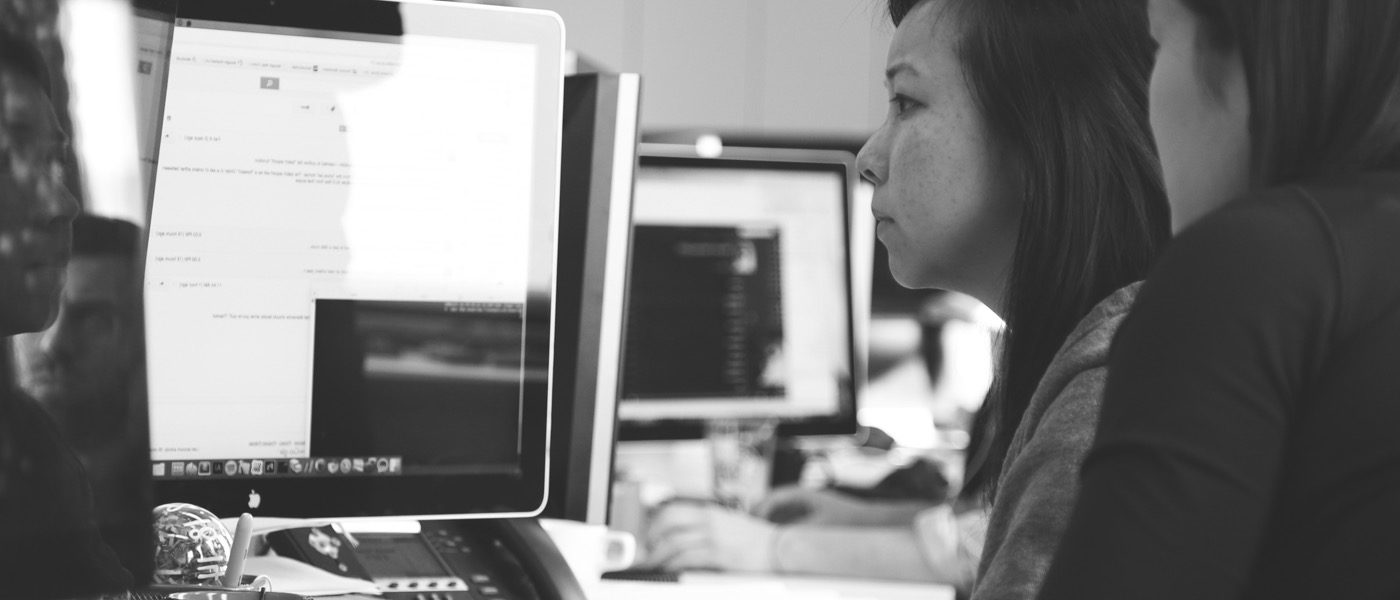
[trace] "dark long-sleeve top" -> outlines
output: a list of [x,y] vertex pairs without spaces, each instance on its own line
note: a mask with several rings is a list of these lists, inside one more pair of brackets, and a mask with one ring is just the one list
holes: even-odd
[[1400,598],[1400,172],[1343,177],[1258,192],[1231,203],[1187,230],[1171,245],[1144,286],[1111,351],[1109,378],[1096,441],[1081,470],[1081,496],[1042,592],[1041,599],[1151,598]]
[[0,576],[5,576],[0,598],[22,598],[31,599],[84,597],[131,588],[131,577],[110,547],[103,541],[97,522],[92,492],[84,469],[55,426],[37,402],[17,391],[0,385]]

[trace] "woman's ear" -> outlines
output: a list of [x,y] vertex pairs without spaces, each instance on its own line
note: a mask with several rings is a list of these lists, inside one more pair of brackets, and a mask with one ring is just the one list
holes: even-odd
[[1236,44],[1226,44],[1212,40],[1210,35],[1198,28],[1195,33],[1196,59],[1196,68],[1198,76],[1205,85],[1207,91],[1230,113],[1241,118],[1247,124],[1249,115],[1249,87],[1241,51]]

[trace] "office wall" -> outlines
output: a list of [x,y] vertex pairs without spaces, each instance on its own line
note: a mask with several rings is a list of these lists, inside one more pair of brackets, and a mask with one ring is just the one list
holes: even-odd
[[513,5],[557,11],[566,22],[569,47],[604,68],[643,74],[642,127],[648,132],[699,129],[774,135],[866,135],[882,122],[887,100],[881,79],[891,30],[881,0],[515,0]]

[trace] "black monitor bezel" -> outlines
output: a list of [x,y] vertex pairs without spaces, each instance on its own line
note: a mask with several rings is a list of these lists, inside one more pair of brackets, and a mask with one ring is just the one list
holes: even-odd
[[[641,144],[638,155],[638,173],[650,167],[772,169],[828,172],[840,175],[844,191],[842,201],[843,258],[842,263],[845,298],[847,305],[848,378],[839,399],[839,410],[834,414],[799,418],[779,417],[775,434],[781,437],[850,435],[857,432],[857,398],[859,394],[860,357],[858,353],[854,307],[855,301],[851,268],[851,213],[855,179],[854,156],[843,151],[724,147],[718,157],[700,156],[692,145]],[[637,420],[621,417],[621,407],[625,400],[619,398],[618,440],[626,442],[704,439],[707,419],[690,418],[684,419]],[[631,256],[629,252],[625,301],[631,296]],[[620,356],[619,379],[626,372],[625,358]],[[626,335],[624,318],[623,340]]]
[[[550,384],[526,381],[522,394],[519,468],[510,474],[417,475],[336,478],[320,477],[294,478],[153,478],[157,502],[189,502],[206,508],[221,516],[233,516],[247,511],[259,516],[307,518],[345,518],[391,516],[425,518],[467,518],[535,515],[544,508],[548,487]],[[397,2],[390,0],[254,0],[229,3],[225,0],[179,0],[175,18],[230,23],[349,34],[402,35],[402,26],[389,19],[401,5],[430,10],[463,10],[462,6],[449,3]],[[557,204],[541,210],[541,194],[535,194],[532,230],[540,232],[542,220],[547,219],[551,239],[546,258],[541,248],[531,248],[529,286],[525,305],[524,340],[535,339],[539,331],[549,332],[552,345],[553,318],[554,258],[557,242]],[[526,357],[545,357],[539,361],[527,361],[523,368],[549,368],[553,347],[524,353]],[[546,81],[542,94],[554,88],[562,100],[562,76],[557,84],[542,69],[536,80]],[[557,203],[558,159],[551,184],[550,197]],[[541,56],[562,55],[562,48],[542,48]],[[515,9],[477,6],[473,9],[520,12]],[[557,156],[559,135],[552,138]],[[260,501],[249,501],[254,493]]]
[[554,390],[557,401],[553,403],[549,502],[540,516],[606,525],[616,442],[616,403],[615,384],[617,365],[603,350],[620,340],[620,330],[606,325],[622,317],[622,293],[610,281],[624,274],[630,237],[631,199],[635,171],[641,76],[629,73],[581,73],[565,77],[563,144],[561,150],[560,223],[555,338]]

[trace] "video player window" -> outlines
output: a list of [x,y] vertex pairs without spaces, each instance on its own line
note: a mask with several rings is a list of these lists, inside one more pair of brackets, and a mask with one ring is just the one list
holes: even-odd
[[[514,470],[518,457],[523,334],[522,307],[508,304],[373,301],[324,299],[316,301],[312,403],[311,456],[393,457],[392,474],[451,474]],[[547,373],[536,368],[525,376],[543,382]],[[317,460],[310,469],[313,474],[331,474]],[[353,474],[367,473],[352,459]],[[378,466],[370,466],[369,474],[380,472]]]

